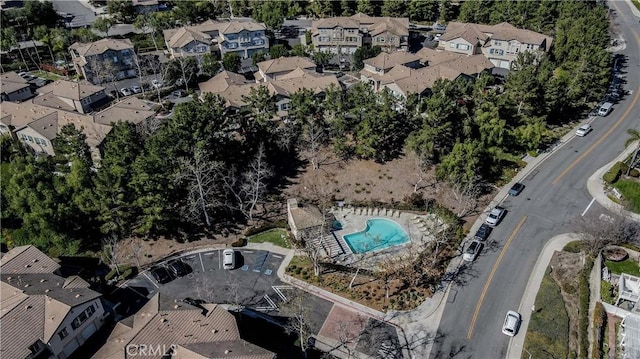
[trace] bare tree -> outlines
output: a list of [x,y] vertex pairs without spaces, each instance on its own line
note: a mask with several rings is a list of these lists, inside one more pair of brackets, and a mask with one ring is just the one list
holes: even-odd
[[102,241],[104,253],[103,256],[103,261],[107,263],[111,268],[116,270],[118,277],[121,275],[119,270],[121,246],[120,243],[119,238],[114,232],[105,237]]
[[311,117],[307,122],[303,128],[301,141],[311,163],[314,170],[318,170],[319,166],[318,154],[321,147],[326,139],[326,132],[321,120]]
[[263,144],[260,144],[258,151],[254,157],[247,170],[239,177],[234,169],[229,171],[227,175],[221,178],[228,192],[234,197],[236,204],[236,208],[246,217],[249,222],[253,221],[254,213],[258,204],[263,200],[263,197],[266,192],[266,180],[272,176],[273,172],[268,166],[266,160],[266,156]]
[[302,352],[306,353],[308,340],[312,333],[310,324],[311,320],[311,310],[310,310],[308,294],[301,291],[296,291],[288,300],[280,305],[280,311],[289,317],[289,320],[286,327],[286,331],[290,333],[296,333],[299,339]]
[[181,158],[181,170],[175,178],[176,182],[186,182],[188,194],[184,209],[186,215],[190,218],[195,219],[203,217],[207,226],[211,227],[212,223],[209,215],[209,211],[218,204],[216,180],[222,168],[222,163],[207,160],[205,150],[198,146],[195,151],[192,159]]
[[[105,60],[99,61],[97,57],[93,56],[89,61],[90,69],[89,73],[95,77],[96,82],[101,83],[106,82],[110,82],[114,89],[116,94],[116,97],[119,101],[119,92],[116,84],[117,78],[118,68],[113,61],[109,60]],[[85,79],[87,80],[91,82],[91,79]]]
[[620,214],[612,214],[596,216],[595,214],[575,218],[572,223],[572,226],[580,238],[586,245],[587,250],[590,254],[595,255],[603,248],[608,245],[615,245],[625,243],[633,243],[638,244],[640,241],[640,224]]
[[456,181],[450,184],[449,199],[454,203],[457,216],[462,218],[473,213],[477,207],[479,198],[482,192],[482,186],[480,182],[476,180],[468,182],[462,181]]
[[141,265],[141,264],[140,260],[143,248],[139,241],[135,240],[131,240],[130,245],[130,249],[133,256],[136,261],[136,262],[138,269]]
[[[414,193],[418,192],[425,188],[427,185],[431,187],[435,187],[436,182],[435,181],[435,176],[429,176],[428,171],[430,169],[431,165],[427,160],[417,157],[415,161],[415,167],[416,171],[415,173],[416,179],[413,183],[414,189]],[[429,183],[425,183],[430,178],[433,180]]]

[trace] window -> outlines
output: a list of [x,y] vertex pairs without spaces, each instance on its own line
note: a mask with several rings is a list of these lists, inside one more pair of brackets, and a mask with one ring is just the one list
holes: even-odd
[[358,38],[356,37],[346,37],[346,42],[357,42],[358,40]]
[[458,44],[457,47],[457,49],[466,50],[464,51],[469,50],[469,45],[462,44]]
[[32,137],[27,135],[26,137],[27,141],[31,142],[33,143],[34,141]]
[[504,54],[504,50],[498,49],[490,49],[490,52],[488,53],[502,56]]
[[377,38],[377,42],[385,42],[385,37],[383,36],[378,36]]
[[39,352],[40,350],[40,342],[37,342],[29,346],[29,350],[30,350],[32,354],[35,354]]
[[450,48],[456,48],[456,44],[454,43],[450,43]]
[[330,38],[328,37],[319,37],[319,42],[329,42],[330,40]]
[[501,41],[494,40],[494,42],[493,40],[495,46],[502,46],[502,45]]
[[66,328],[63,328],[62,330],[58,332],[58,334],[61,340],[62,339],[63,339],[68,336],[68,332],[67,332]]
[[85,321],[95,313],[95,309],[93,305],[91,305],[81,313],[72,321],[71,326],[74,330],[81,326]]
[[328,32],[328,30],[326,29],[320,29],[320,34],[327,34]]
[[349,34],[353,34],[357,31],[354,29],[348,29],[347,32]]
[[288,102],[286,103],[284,103],[280,105],[280,110],[283,111],[287,111],[291,108],[291,104]]

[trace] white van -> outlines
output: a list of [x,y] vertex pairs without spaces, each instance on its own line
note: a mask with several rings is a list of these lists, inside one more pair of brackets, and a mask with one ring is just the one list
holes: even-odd
[[607,116],[610,112],[612,108],[613,104],[609,102],[605,102],[605,103],[601,105],[601,106],[598,110],[598,115],[601,116]]
[[223,268],[226,269],[234,269],[235,267],[235,254],[234,250],[230,249],[225,249],[223,252]]

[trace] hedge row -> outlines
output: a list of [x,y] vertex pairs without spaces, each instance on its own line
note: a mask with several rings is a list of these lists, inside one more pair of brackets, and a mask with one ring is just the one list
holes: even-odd
[[589,303],[589,275],[593,265],[593,259],[588,257],[585,266],[579,275],[578,287],[579,295],[579,324],[578,328],[579,344],[579,353],[578,357],[583,358],[588,358],[588,337]]
[[118,279],[128,279],[133,275],[137,273],[137,268],[129,265],[122,265],[117,268],[118,269],[114,268],[105,276],[105,280],[109,281],[110,280],[117,276],[119,270],[120,275]]
[[246,229],[244,235],[248,237],[249,236],[271,229],[278,228],[282,228],[286,229],[288,226],[288,224],[286,220],[280,220],[278,221],[265,223],[258,226],[252,227]]
[[595,306],[594,313],[593,323],[595,335],[595,339],[593,343],[592,354],[592,359],[599,359],[604,358],[604,354],[603,345],[606,338],[604,338],[604,334],[607,323],[607,314],[605,309],[601,302],[597,302]]

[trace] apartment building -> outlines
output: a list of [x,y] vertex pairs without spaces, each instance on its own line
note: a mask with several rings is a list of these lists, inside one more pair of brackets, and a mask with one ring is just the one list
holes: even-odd
[[223,19],[221,20],[209,20],[199,25],[187,26],[177,29],[163,30],[165,42],[172,57],[187,56],[199,56],[214,51],[218,52],[221,57],[230,52],[237,53],[240,58],[248,58],[257,52],[269,52],[269,40],[266,34],[266,26],[252,21],[244,21]]
[[359,48],[365,45],[379,46],[386,52],[399,51],[408,51],[409,23],[408,18],[377,17],[372,17],[359,13],[350,17],[337,17],[315,20],[312,24],[312,43],[315,49],[325,52],[345,54],[353,54]]
[[510,69],[512,63],[521,52],[549,52],[553,42],[553,38],[536,32],[524,29],[519,29],[505,22],[496,25],[450,22],[444,34],[440,38],[437,49],[469,55],[482,54],[492,62],[496,68]]
[[134,59],[136,55],[133,45],[129,39],[112,39],[106,38],[90,43],[81,43],[77,42],[71,45],[69,49],[75,69],[80,74],[87,80],[93,84],[100,84],[109,81],[114,77],[118,80],[137,76],[137,66]]
[[10,71],[0,75],[0,101],[8,101],[19,102],[30,98],[34,96],[31,86],[27,80],[20,76],[15,71]]
[[83,114],[90,112],[107,103],[109,99],[105,92],[105,88],[100,86],[96,86],[84,81],[80,82],[75,82],[64,80],[58,80],[42,87],[37,90],[38,96],[34,99],[33,103],[45,106],[60,108],[69,111],[76,111]]
[[254,75],[257,82],[265,82],[277,79],[284,75],[290,73],[298,68],[308,71],[316,71],[316,64],[311,59],[303,57],[294,56],[290,57],[281,57],[276,59],[263,61],[257,64],[258,70]]
[[117,323],[105,344],[92,358],[99,359],[120,359],[142,357],[152,359],[173,358],[178,359],[233,358],[272,359],[276,357],[274,353],[242,339],[234,316],[218,304],[203,304],[197,307],[181,302],[163,300],[160,294],[155,294],[137,313]]
[[94,334],[105,322],[106,314],[101,299],[101,294],[89,288],[89,284],[78,276],[62,277],[59,272],[60,265],[33,246],[20,246],[12,249],[0,258],[0,308],[0,319],[3,323],[0,327],[0,358],[66,358],[70,356]]

